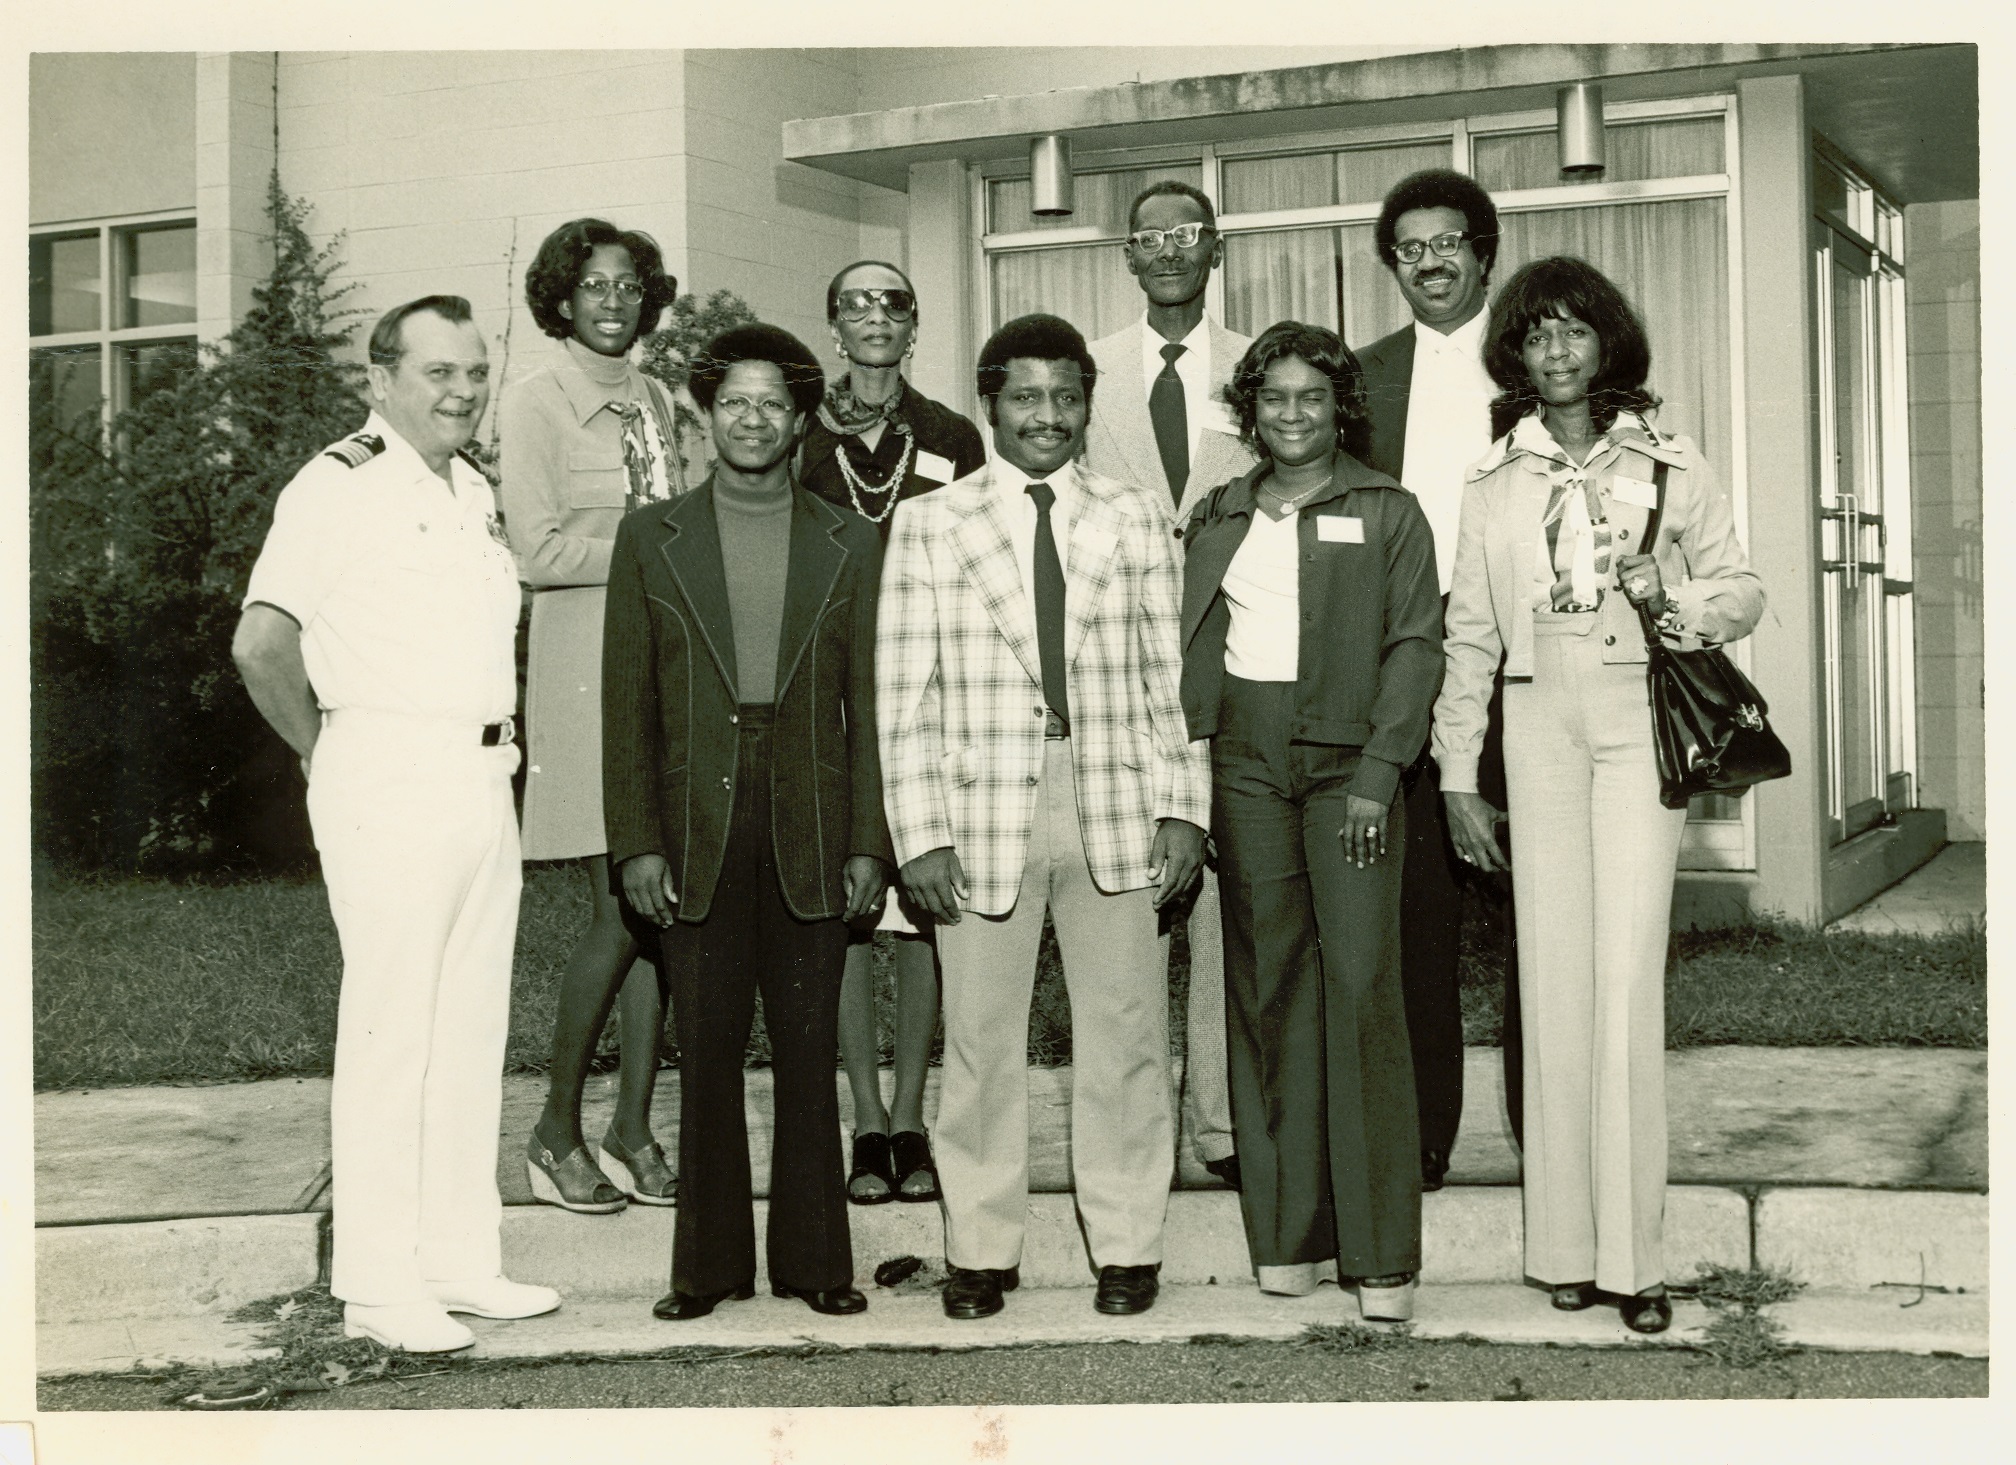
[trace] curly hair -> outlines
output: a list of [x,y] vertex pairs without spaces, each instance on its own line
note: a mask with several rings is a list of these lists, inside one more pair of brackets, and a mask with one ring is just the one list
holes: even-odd
[[1150,199],[1161,196],[1174,196],[1188,199],[1199,207],[1202,214],[1202,223],[1215,230],[1215,210],[1211,200],[1201,189],[1184,181],[1175,179],[1164,179],[1151,184],[1138,193],[1130,205],[1127,226],[1130,233],[1137,227],[1139,210]]
[[1450,169],[1426,169],[1407,176],[1387,192],[1375,225],[1374,240],[1380,259],[1390,269],[1396,268],[1395,239],[1398,219],[1404,214],[1419,209],[1447,208],[1462,213],[1466,222],[1465,232],[1481,268],[1482,282],[1488,285],[1498,250],[1499,234],[1497,210],[1489,194],[1470,176]]
[[656,329],[663,312],[677,296],[677,279],[665,271],[662,253],[654,238],[642,231],[622,230],[599,218],[581,218],[561,225],[545,238],[525,276],[526,301],[537,326],[550,337],[564,340],[573,334],[573,323],[560,313],[560,306],[571,299],[594,248],[603,245],[621,246],[629,253],[644,291],[636,336],[641,337]]
[[1071,323],[1053,315],[1034,313],[1010,320],[992,334],[981,350],[976,369],[977,395],[991,404],[1003,388],[1010,360],[1076,361],[1081,369],[1086,400],[1089,406],[1098,370],[1081,333]]
[[1240,441],[1262,458],[1272,456],[1257,431],[1258,396],[1270,367],[1284,359],[1299,359],[1328,378],[1333,386],[1339,447],[1362,462],[1369,446],[1369,421],[1360,363],[1337,334],[1323,327],[1285,320],[1268,328],[1251,344],[1234,368],[1224,393],[1238,421]]
[[819,361],[802,341],[781,327],[761,322],[752,322],[728,328],[714,336],[692,363],[687,389],[702,411],[711,412],[717,392],[732,366],[741,362],[767,362],[778,367],[799,417],[808,417],[817,411],[825,391],[825,380]]
[[1520,418],[1537,409],[1542,400],[1526,369],[1522,350],[1525,337],[1544,319],[1576,318],[1595,330],[1601,360],[1588,395],[1592,426],[1599,432],[1607,431],[1621,411],[1646,412],[1658,407],[1660,399],[1646,387],[1652,356],[1642,323],[1620,290],[1592,264],[1573,256],[1550,256],[1523,265],[1493,299],[1484,338],[1483,365],[1501,392],[1491,405],[1493,439],[1508,433]]

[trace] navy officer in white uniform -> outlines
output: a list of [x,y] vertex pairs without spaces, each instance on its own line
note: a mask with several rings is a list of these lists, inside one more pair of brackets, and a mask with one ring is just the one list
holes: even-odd
[[559,1294],[502,1277],[496,1173],[503,1059],[522,869],[510,778],[516,769],[514,639],[520,592],[487,482],[458,452],[471,438],[489,398],[487,351],[465,299],[432,295],[388,311],[369,340],[369,420],[302,468],[278,498],[272,527],[253,571],[232,653],[256,706],[298,753],[308,780],[308,808],[344,958],[332,1094],[333,1293],[346,1303],[346,1332],[417,1352],[450,1352],[474,1341],[450,1312],[509,1319],[553,1311]]

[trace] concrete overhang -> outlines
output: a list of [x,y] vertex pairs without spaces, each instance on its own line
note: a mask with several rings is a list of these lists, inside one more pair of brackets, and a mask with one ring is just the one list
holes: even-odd
[[954,159],[971,162],[1024,156],[1031,136],[1066,133],[1080,153],[1201,141],[1249,141],[1313,131],[1432,121],[1479,113],[1552,108],[1556,87],[1575,81],[1601,81],[1608,101],[1643,100],[1726,90],[1742,79],[1795,73],[1806,78],[1809,123],[1865,168],[1886,191],[1904,203],[1979,196],[1978,63],[1973,44],[1496,45],[1300,67],[1046,92],[787,121],[782,130],[784,157],[824,171],[904,192],[913,164]]

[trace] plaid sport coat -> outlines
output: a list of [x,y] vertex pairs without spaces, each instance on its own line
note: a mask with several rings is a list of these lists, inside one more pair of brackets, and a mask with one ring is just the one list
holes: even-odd
[[[954,847],[967,877],[966,909],[998,916],[1017,902],[1044,755],[1045,718],[1033,601],[1023,584],[992,463],[947,487],[898,505],[886,558],[878,613],[877,708],[885,802],[899,865],[939,847]],[[1091,876],[1108,893],[1146,887],[1156,822],[1173,816],[1208,829],[1210,804],[1208,742],[1190,743],[1180,702],[1180,571],[1162,507],[1150,492],[1070,464],[1080,496],[1067,554],[1065,647],[1079,815]]]

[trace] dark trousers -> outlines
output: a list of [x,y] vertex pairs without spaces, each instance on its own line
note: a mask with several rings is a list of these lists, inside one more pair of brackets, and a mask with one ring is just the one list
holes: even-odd
[[[1295,685],[1228,678],[1213,751],[1214,815],[1225,938],[1229,1076],[1247,1236],[1256,1266],[1337,1260],[1343,1277],[1418,1271],[1420,1263],[1420,1161],[1412,1073],[1400,977],[1400,860],[1390,857],[1361,869],[1346,862],[1340,834],[1360,750],[1289,742]],[[1389,849],[1404,839],[1406,813],[1397,799],[1389,817]]]
[[841,919],[802,921],[785,904],[774,862],[770,788],[772,706],[744,706],[739,709],[740,742],[734,803],[724,862],[708,916],[698,923],[676,922],[660,936],[681,1059],[679,1179],[671,1278],[673,1289],[690,1294],[718,1293],[751,1281],[756,1273],[750,1163],[744,1108],[743,1064],[759,990],[773,1059],[774,1113],[767,1262],[771,1282],[820,1291],[850,1285],[853,1271],[835,1078],[839,995],[847,932]]
[[[1523,1093],[1515,925],[1511,915],[1509,877],[1464,866],[1450,838],[1436,764],[1426,750],[1402,782],[1408,823],[1404,860],[1402,911],[1403,984],[1423,1151],[1439,1150],[1445,1159],[1453,1148],[1462,1114],[1464,1058],[1459,967],[1464,888],[1478,891],[1504,912],[1505,1014],[1502,1041],[1506,1104],[1516,1143],[1522,1135]],[[1479,791],[1498,809],[1506,808],[1501,677],[1494,687],[1479,768]]]

